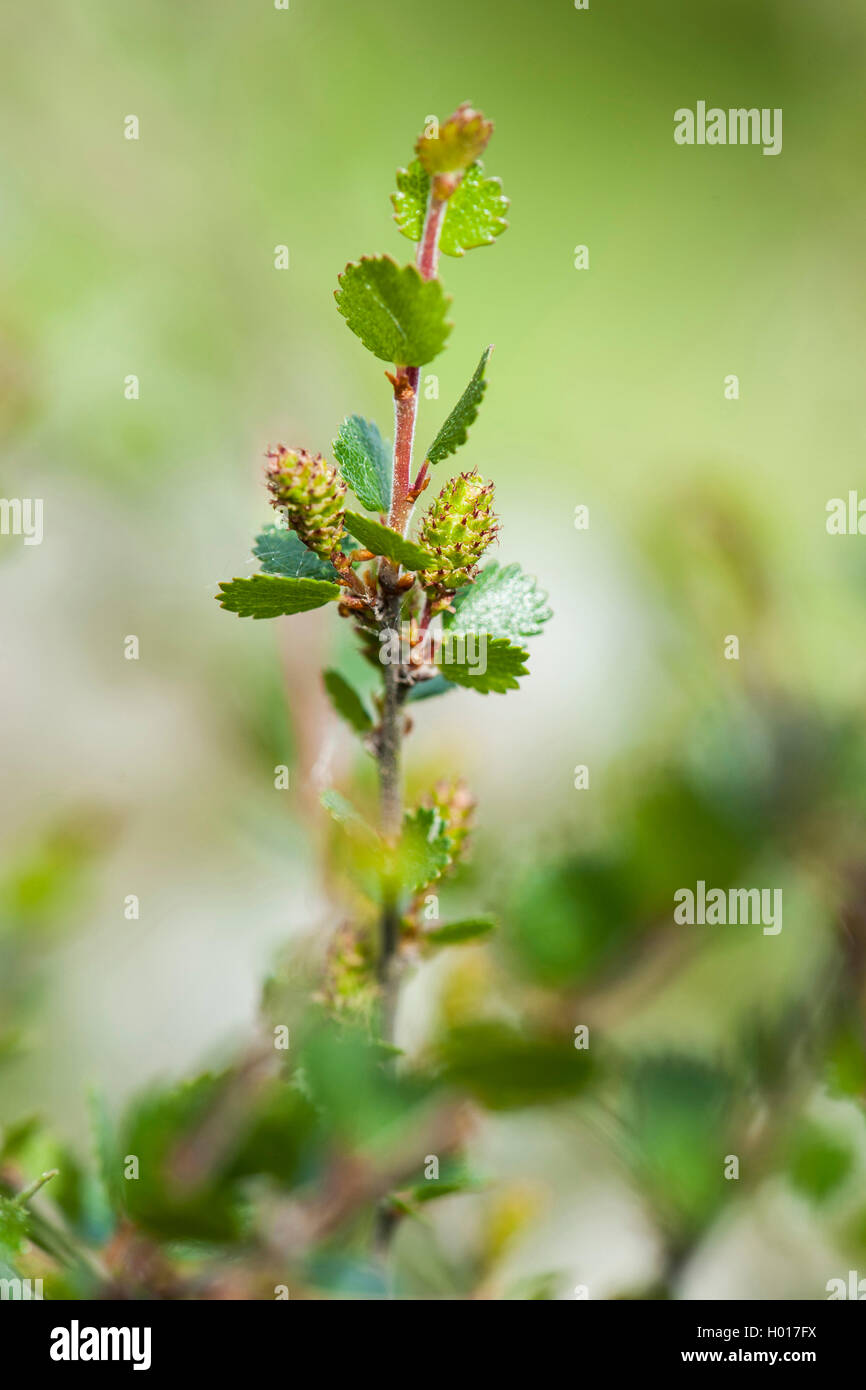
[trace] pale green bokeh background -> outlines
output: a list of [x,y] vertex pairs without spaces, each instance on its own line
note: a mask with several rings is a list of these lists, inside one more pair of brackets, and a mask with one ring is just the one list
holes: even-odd
[[[502,877],[513,854],[598,833],[597,815],[572,788],[573,765],[586,762],[601,790],[609,759],[675,749],[709,698],[725,705],[760,678],[830,711],[860,710],[864,678],[862,541],[826,536],[825,503],[862,479],[863,67],[866,13],[851,0],[826,8],[796,0],[702,4],[520,1],[294,0],[286,13],[263,1],[48,4],[3,15],[0,357],[3,495],[44,497],[45,543],[0,540],[0,736],[6,788],[0,818],[9,864],[19,863],[61,828],[94,818],[95,848],[81,883],[51,902],[49,937],[22,970],[26,1049],[0,1079],[3,1112],[43,1107],[65,1131],[81,1133],[85,1086],[95,1080],[116,1100],[156,1072],[181,1072],[252,1024],[261,979],[279,943],[326,916],[310,852],[310,786],[289,798],[273,791],[273,765],[295,762],[299,728],[284,716],[282,663],[304,739],[298,783],[318,759],[345,774],[352,753],[320,703],[316,672],[332,648],[330,613],[275,627],[230,619],[212,600],[217,580],[250,572],[249,539],[269,514],[260,484],[261,453],[277,439],[326,451],[345,412],[362,412],[390,430],[388,384],[333,308],[336,272],[362,253],[413,254],[390,220],[389,192],[425,118],[471,98],[497,121],[486,162],[512,200],[510,230],[494,246],[442,264],[456,327],[436,370],[442,399],[424,406],[422,437],[433,432],[489,341],[496,344],[486,405],[461,459],[497,481],[504,561],[520,557],[549,589],[557,617],[533,649],[533,679],[505,699],[460,694],[419,707],[410,757],[426,776],[446,763],[478,788],[489,875]],[[784,152],[770,159],[757,148],[679,148],[672,140],[674,109],[697,103],[784,108]],[[749,537],[769,593],[758,621],[738,583],[717,583],[693,520],[707,504],[728,511]],[[711,1031],[718,991],[711,970],[658,1026]],[[742,634],[740,666],[722,661],[723,636]],[[124,921],[123,899],[140,895],[141,921]],[[575,504],[590,506],[590,531],[573,530]],[[273,269],[274,246],[289,245],[291,270]],[[140,637],[140,661],[123,660],[125,635]],[[726,374],[740,376],[740,401],[723,399]],[[139,375],[141,400],[123,399],[126,374]],[[140,141],[122,138],[127,114],[140,117]],[[590,270],[574,269],[574,246],[589,245]]]

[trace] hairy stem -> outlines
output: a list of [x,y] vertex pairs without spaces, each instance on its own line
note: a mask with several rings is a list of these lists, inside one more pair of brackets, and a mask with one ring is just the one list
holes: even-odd
[[[379,774],[381,830],[387,843],[394,845],[399,837],[402,819],[402,800],[400,766],[402,734],[402,693],[400,664],[391,662],[384,667],[384,701],[376,748]],[[398,365],[391,380],[394,389],[395,429],[389,526],[405,535],[413,505],[410,480],[418,402],[419,367]],[[383,994],[383,1035],[390,1039],[393,1035],[397,980],[394,967],[399,935],[400,906],[397,885],[392,883],[385,886],[381,910],[378,972]],[[432,188],[416,260],[417,269],[426,280],[434,277],[438,266],[439,240],[447,204]],[[380,584],[385,596],[382,629],[399,630],[402,595],[396,589],[398,570],[384,560],[380,566]]]
[[393,380],[395,412],[395,438],[393,460],[392,498],[388,525],[404,534],[408,523],[411,506],[409,499],[410,478],[418,398],[418,386],[420,371],[417,367],[398,368]]
[[[425,279],[431,279],[437,274],[439,253],[439,242],[444,218],[447,208],[447,198],[438,197],[435,182],[430,191],[424,227],[416,258],[416,264],[419,271]],[[457,182],[451,184],[450,192],[453,192]]]

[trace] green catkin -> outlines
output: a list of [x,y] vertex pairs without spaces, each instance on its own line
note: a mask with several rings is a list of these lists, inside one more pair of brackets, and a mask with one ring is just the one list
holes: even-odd
[[475,470],[449,479],[422,519],[418,542],[436,557],[436,565],[424,571],[421,577],[425,585],[453,591],[474,580],[482,554],[495,538],[499,529],[498,519],[493,511],[493,482],[486,483]]
[[341,537],[345,534],[343,505],[347,486],[339,477],[336,466],[327,464],[321,454],[311,454],[305,450],[290,450],[281,445],[267,456],[266,479],[273,507],[285,510],[288,524],[308,548],[324,558],[328,558],[338,547]]

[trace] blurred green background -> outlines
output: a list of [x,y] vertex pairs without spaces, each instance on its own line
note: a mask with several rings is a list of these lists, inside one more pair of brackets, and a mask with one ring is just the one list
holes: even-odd
[[[412,258],[390,217],[389,195],[426,117],[471,99],[497,122],[485,163],[511,197],[510,229],[496,244],[441,266],[456,326],[436,370],[441,400],[422,406],[421,435],[433,433],[488,342],[496,343],[486,404],[460,462],[496,479],[503,562],[519,558],[548,588],[556,617],[533,647],[530,679],[506,698],[458,693],[420,706],[408,754],[414,787],[445,771],[466,776],[481,802],[471,903],[506,908],[511,957],[542,988],[628,954],[628,923],[665,914],[675,889],[701,878],[784,886],[786,927],[776,939],[748,929],[705,941],[684,966],[611,1011],[619,1039],[713,1051],[737,1043],[752,1012],[802,997],[829,952],[841,873],[861,850],[864,553],[857,538],[827,536],[824,506],[862,478],[864,8],[850,0],[826,8],[795,0],[572,6],[571,0],[293,1],[287,13],[262,0],[49,2],[3,13],[0,415],[3,496],[44,498],[44,544],[0,537],[0,738],[4,775],[0,950],[0,1117],[41,1110],[73,1141],[84,1136],[86,1087],[98,1083],[114,1105],[153,1076],[179,1075],[252,1029],[262,978],[284,941],[332,921],[317,871],[316,788],[349,775],[355,753],[324,705],[317,673],[341,638],[322,613],[270,625],[231,621],[212,600],[217,580],[250,573],[249,539],[270,515],[259,479],[264,449],[279,440],[327,452],[344,414],[358,411],[391,431],[389,387],[333,307],[337,272],[364,252]],[[623,1186],[561,1133],[493,1127],[487,1158],[505,1172],[547,1173],[558,1196],[538,1239],[579,1251],[598,1288],[635,1266],[644,1237]],[[833,1231],[789,1193],[773,1191],[733,1265],[722,1238],[694,1288],[738,1297],[795,1296],[835,1273]],[[672,112],[697,103],[784,108],[784,149],[676,147]],[[862,1118],[842,1108],[859,1179],[866,1164]],[[423,1033],[424,975],[405,1019],[406,1040]],[[461,966],[470,1000],[487,967],[473,954]],[[293,791],[274,791],[273,768],[291,766]],[[740,636],[740,662],[722,658],[728,633]],[[590,790],[574,790],[575,765],[590,767]],[[140,140],[123,139],[126,115],[139,116]],[[727,374],[740,377],[740,400],[724,399]],[[574,269],[575,245],[589,246],[589,270]],[[139,637],[140,660],[124,660],[126,635]],[[273,269],[278,244],[289,246],[290,270]],[[589,530],[574,530],[576,505],[589,506]],[[124,399],[127,375],[140,377],[140,399]],[[123,916],[128,894],[140,897],[139,921]]]

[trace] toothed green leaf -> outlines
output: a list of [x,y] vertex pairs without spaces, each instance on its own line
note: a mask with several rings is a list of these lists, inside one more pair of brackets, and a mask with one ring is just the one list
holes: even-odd
[[323,682],[336,712],[359,734],[364,734],[372,728],[373,721],[358,693],[340,673],[332,668],[323,672]]
[[256,539],[253,553],[260,560],[262,573],[294,578],[304,578],[328,580],[336,580],[337,572],[332,564],[307,548],[295,532],[289,529],[272,526],[265,529]]
[[445,316],[450,302],[437,279],[425,280],[413,264],[401,267],[389,257],[383,256],[349,264],[339,278],[340,284],[335,294],[339,311],[367,349],[381,360],[404,366],[422,366],[434,358],[442,349],[451,330]]
[[391,500],[392,463],[389,445],[384,441],[376,424],[353,414],[345,420],[333,445],[333,452],[340,465],[342,476],[364,506],[373,512],[388,512]]
[[412,571],[418,571],[430,566],[433,562],[433,558],[429,552],[407,539],[391,528],[363,515],[346,511],[346,521],[353,534],[362,545],[376,555],[384,556]]
[[485,369],[493,349],[491,344],[484,352],[473,375],[462,396],[445,421],[427,452],[426,457],[431,464],[435,464],[455,452],[467,440],[467,430],[476,418],[487,384],[484,378]]
[[552,615],[545,592],[538,587],[535,579],[523,571],[517,562],[504,567],[491,561],[479,574],[472,584],[457,592],[452,602],[455,612],[445,612],[442,625],[452,632],[487,632],[493,636],[515,641],[538,634]]
[[415,158],[406,169],[397,170],[396,181],[397,187],[395,192],[391,194],[391,201],[394,208],[394,219],[401,233],[410,240],[417,243],[421,240],[430,188],[430,177],[424,169],[419,160]]
[[460,257],[468,250],[490,244],[507,229],[506,215],[510,200],[503,194],[501,180],[495,177],[484,178],[482,163],[478,162],[469,169],[449,202],[440,239],[440,249],[449,256]]
[[436,809],[423,807],[404,815],[401,840],[397,851],[398,873],[399,881],[406,892],[415,893],[436,880],[449,865],[452,857],[450,840],[444,830],[444,822]]
[[[448,201],[440,235],[440,249],[449,256],[460,257],[468,250],[489,244],[507,228],[506,216],[509,200],[502,193],[501,181],[497,178],[485,178],[482,164],[479,160],[469,169]],[[415,159],[406,170],[399,170],[397,176],[397,190],[392,196],[395,220],[402,234],[417,243],[421,239],[430,187],[430,178],[419,161]]]
[[341,590],[337,584],[315,579],[278,577],[264,574],[258,574],[248,578],[237,578],[220,584],[220,593],[215,596],[222,607],[243,617],[266,619],[314,609],[339,598]]
[[480,916],[444,924],[424,933],[422,940],[436,946],[450,946],[476,940],[487,935],[495,929],[495,922],[492,918]]
[[480,693],[504,693],[508,690],[518,688],[518,677],[529,674],[525,663],[528,659],[528,652],[505,639],[478,632],[454,634],[446,631],[439,656],[443,674],[447,680]]

